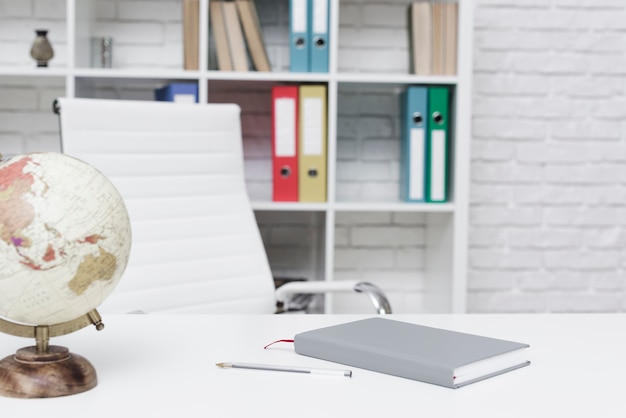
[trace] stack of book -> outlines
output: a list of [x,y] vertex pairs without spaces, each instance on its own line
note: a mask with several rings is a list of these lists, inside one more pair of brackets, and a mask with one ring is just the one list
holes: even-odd
[[250,67],[248,60],[248,52],[251,59],[252,65],[257,71],[271,71],[270,65],[254,0],[210,0],[209,7],[210,24],[215,43],[218,69],[222,71],[248,71]]
[[424,0],[411,3],[409,9],[409,38],[411,51],[411,69],[414,74],[423,75],[455,75],[457,64],[458,2],[437,0]]
[[326,202],[326,193],[327,161],[326,157],[327,141],[327,85],[277,85],[272,87],[272,160],[273,200],[288,202]]

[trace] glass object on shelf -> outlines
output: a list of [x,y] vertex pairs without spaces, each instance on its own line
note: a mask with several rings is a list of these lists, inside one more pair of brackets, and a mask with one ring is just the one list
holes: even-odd
[[103,37],[92,37],[91,44],[91,66],[95,68],[112,68],[112,56],[113,38],[105,36]]

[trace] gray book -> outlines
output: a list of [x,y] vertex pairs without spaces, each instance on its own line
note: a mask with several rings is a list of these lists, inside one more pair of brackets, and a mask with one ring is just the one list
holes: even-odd
[[351,366],[453,388],[464,386],[484,379],[529,365],[526,351],[529,345],[521,343],[419,325],[381,318],[371,318],[300,333],[295,336],[295,351],[300,354]]

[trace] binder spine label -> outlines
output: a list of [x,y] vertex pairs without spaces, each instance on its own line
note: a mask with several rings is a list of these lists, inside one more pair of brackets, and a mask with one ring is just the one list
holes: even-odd
[[408,197],[411,200],[424,200],[424,186],[425,182],[424,173],[424,165],[425,157],[424,153],[425,147],[425,132],[423,128],[413,128],[410,132],[410,142],[409,167],[410,177]]
[[291,15],[292,19],[292,29],[294,33],[303,33],[307,31],[307,0],[292,0],[292,11]]
[[444,201],[446,198],[446,189],[445,184],[446,178],[446,165],[445,161],[446,157],[446,134],[444,130],[433,130],[431,138],[431,176],[430,180],[431,188],[431,193],[430,197],[432,201]]
[[313,0],[312,29],[315,34],[326,34],[328,31],[328,7],[327,0]]
[[296,136],[296,129],[295,120],[293,117],[296,111],[296,106],[295,99],[285,98],[280,98],[275,100],[275,125],[276,129],[275,144],[275,154],[279,157],[292,157],[296,155],[296,142],[293,140]]
[[303,155],[322,155],[323,151],[323,134],[322,130],[323,126],[323,104],[321,99],[317,98],[307,98],[303,100],[303,113],[305,116],[302,122],[305,126],[303,133],[303,147],[302,149]]

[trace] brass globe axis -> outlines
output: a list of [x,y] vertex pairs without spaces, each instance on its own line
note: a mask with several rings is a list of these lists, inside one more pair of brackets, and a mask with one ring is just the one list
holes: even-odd
[[103,329],[104,325],[98,312],[94,309],[86,314],[73,320],[57,324],[41,326],[33,326],[15,323],[0,318],[0,331],[16,336],[36,339],[36,346],[20,348],[15,354],[6,357],[0,361],[0,395],[9,397],[24,398],[41,398],[63,396],[84,392],[97,386],[97,377],[95,369],[88,360],[81,356],[70,352],[66,347],[49,345],[49,338],[71,333],[92,324],[99,330]]

